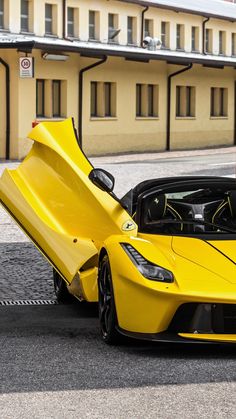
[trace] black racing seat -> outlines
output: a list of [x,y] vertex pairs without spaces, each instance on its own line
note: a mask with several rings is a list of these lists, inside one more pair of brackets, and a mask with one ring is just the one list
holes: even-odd
[[[167,198],[164,194],[163,195],[159,195],[154,198],[151,202],[148,207],[147,214],[148,222],[155,223],[155,221],[160,221],[166,219],[182,220],[182,218],[178,211],[171,205],[167,202]],[[172,226],[176,230],[182,230],[183,228],[183,224],[177,224],[174,226],[173,224]],[[166,224],[166,228],[168,227]]]
[[157,221],[158,221],[164,217],[166,212],[166,208],[167,202],[166,196],[164,194],[156,197],[155,198],[150,204],[148,208],[148,220],[152,222]]
[[219,223],[219,224],[223,221],[224,223],[228,221],[236,221],[236,190],[233,190],[228,193],[226,198],[222,201],[216,210],[212,217],[212,223]]

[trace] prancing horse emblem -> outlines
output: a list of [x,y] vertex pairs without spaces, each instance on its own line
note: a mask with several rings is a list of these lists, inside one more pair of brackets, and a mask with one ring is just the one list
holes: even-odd
[[136,227],[135,223],[131,220],[126,221],[123,225],[122,228],[123,231],[130,231],[135,229]]

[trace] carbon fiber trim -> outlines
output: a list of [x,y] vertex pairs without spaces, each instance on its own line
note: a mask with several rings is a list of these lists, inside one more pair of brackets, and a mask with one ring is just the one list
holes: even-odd
[[121,328],[117,327],[117,331],[123,335],[130,338],[138,340],[142,340],[155,342],[170,343],[191,344],[219,344],[223,342],[211,341],[205,341],[183,338],[180,336],[176,334],[167,332],[163,332],[155,334],[151,334],[132,332],[127,331]]

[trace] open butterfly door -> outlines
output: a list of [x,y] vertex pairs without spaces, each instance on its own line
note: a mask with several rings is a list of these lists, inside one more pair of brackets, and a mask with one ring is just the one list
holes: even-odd
[[[5,170],[0,180],[0,195],[1,203],[23,229],[36,246],[44,255],[70,286],[79,273],[86,276],[86,272],[91,272],[92,278],[87,282],[92,284],[96,271],[98,252],[104,240],[111,235],[125,233],[122,228],[129,218],[128,214],[112,196],[101,190],[90,181],[88,176],[93,168],[78,145],[72,119],[68,119],[61,122],[46,122],[38,124],[31,132],[28,137],[34,141],[30,152],[16,170]],[[94,300],[95,287],[90,291],[88,286],[88,294],[87,299]]]

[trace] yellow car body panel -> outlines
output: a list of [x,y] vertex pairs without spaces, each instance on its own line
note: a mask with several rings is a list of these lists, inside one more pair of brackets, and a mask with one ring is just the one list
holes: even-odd
[[[206,240],[185,235],[155,234],[140,233],[130,215],[112,195],[100,189],[91,182],[89,175],[93,168],[78,145],[72,121],[70,118],[62,122],[49,122],[41,123],[34,128],[28,136],[34,141],[31,151],[16,170],[5,170],[0,180],[0,196],[1,202],[47,259],[65,280],[69,291],[78,298],[93,302],[98,300],[97,280],[100,255],[108,254],[118,325],[121,331],[146,335],[157,335],[167,331],[175,315],[181,307],[189,303],[199,305],[236,305],[236,240]],[[124,243],[132,246],[146,261],[155,266],[162,267],[175,275],[173,282],[169,283],[163,281],[147,279],[138,269],[136,264],[124,249]],[[207,333],[183,333],[180,329],[179,337],[183,339],[226,342],[236,342],[235,334]]]
[[[108,252],[113,274],[113,283],[118,321],[120,327],[125,330],[142,333],[160,333],[167,329],[176,311],[181,305],[190,301],[198,303],[221,303],[236,304],[236,284],[228,281],[226,277],[236,273],[236,268],[229,265],[224,278],[216,272],[212,272],[205,267],[175,254],[172,249],[173,236],[158,236],[139,233],[137,237],[120,237],[112,236],[105,242]],[[130,244],[148,260],[154,264],[158,264],[175,273],[174,283],[164,283],[147,279],[140,273],[120,245],[122,241]],[[184,237],[177,239],[182,239],[182,245],[189,247],[190,241],[195,241],[193,249],[197,254],[202,244],[201,240]],[[233,242],[229,241],[229,248]]]
[[31,151],[16,170],[5,170],[0,181],[0,196],[1,202],[17,221],[37,246],[69,284],[71,283],[76,274],[87,261],[97,255],[104,239],[112,233],[116,234],[122,232],[122,227],[129,218],[127,213],[116,200],[103,191],[99,189],[89,180],[88,175],[93,168],[78,146],[73,126],[72,119],[56,123],[47,122],[38,124],[28,136],[34,141]]
[[[206,266],[207,263],[207,268],[210,272],[221,273],[222,277],[227,281],[231,283],[236,284],[235,266],[231,260],[236,261],[236,240],[218,241],[211,240],[209,241],[205,241],[193,238],[174,237],[172,243],[172,247],[175,257],[179,256],[184,258],[184,262],[188,260],[192,261],[194,258],[194,263],[199,266]],[[216,259],[216,254],[215,249],[218,249],[219,251]],[[203,281],[203,277],[197,280],[199,281]],[[226,254],[228,258],[225,257]]]

